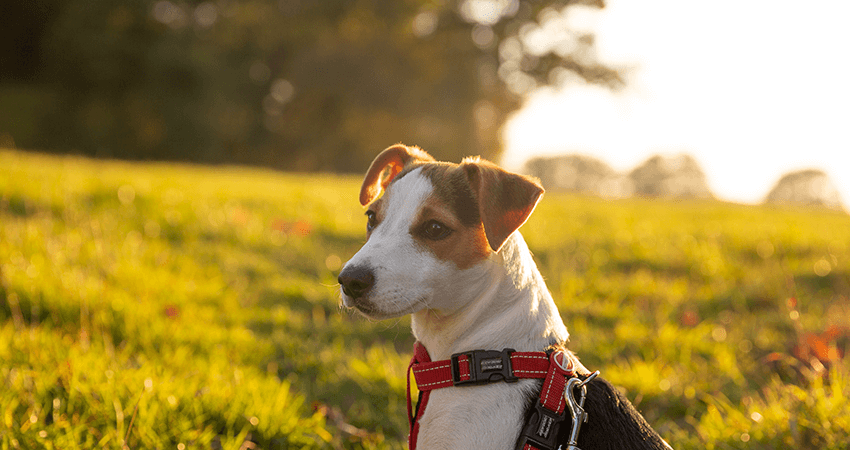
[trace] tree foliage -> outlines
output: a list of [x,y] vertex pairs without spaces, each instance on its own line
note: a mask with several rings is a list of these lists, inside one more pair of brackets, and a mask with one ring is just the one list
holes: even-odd
[[588,81],[615,86],[621,82],[617,71],[594,62],[592,37],[566,32],[567,39],[547,48],[530,45],[527,37],[547,21],[555,20],[564,8],[577,4],[602,8],[602,1],[432,0],[219,0],[202,2],[178,0],[94,0],[83,2],[40,0],[29,8],[45,8],[36,81],[56,92],[54,103],[39,108],[37,134],[16,136],[17,144],[107,157],[256,164],[291,170],[361,171],[378,150],[399,141],[420,145],[439,158],[454,160],[473,153],[494,159],[501,151],[499,127],[519,106],[523,95],[535,86],[552,82],[562,73],[573,72]]

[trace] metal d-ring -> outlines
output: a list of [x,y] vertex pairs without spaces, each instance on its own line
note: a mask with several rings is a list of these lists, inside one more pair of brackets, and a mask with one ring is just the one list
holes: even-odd
[[[570,358],[566,352],[562,350],[559,350],[554,353],[552,358],[557,365],[565,372],[571,374],[574,372],[575,366],[572,358]],[[561,356],[559,361],[559,355]]]

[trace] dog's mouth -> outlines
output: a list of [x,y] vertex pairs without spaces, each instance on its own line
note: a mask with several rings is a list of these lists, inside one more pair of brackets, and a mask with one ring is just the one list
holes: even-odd
[[356,306],[355,299],[352,297],[346,294],[341,290],[340,289],[341,294],[342,304],[345,308],[353,308]]
[[342,298],[342,303],[344,307],[356,310],[367,318],[375,320],[380,320],[394,318],[403,316],[412,312],[405,309],[402,309],[394,311],[388,311],[380,307],[366,296],[358,297],[352,297],[343,293]]
[[362,314],[371,318],[377,318],[377,316],[383,316],[375,305],[363,296],[359,297],[353,297],[343,293],[342,296],[342,303],[344,307],[351,309],[355,309]]
[[365,316],[374,319],[380,319],[385,318],[385,315],[381,313],[370,305],[368,304],[357,304],[355,307],[356,310]]

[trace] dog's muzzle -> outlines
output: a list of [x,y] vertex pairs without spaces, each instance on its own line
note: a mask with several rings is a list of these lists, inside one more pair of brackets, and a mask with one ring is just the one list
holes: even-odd
[[350,267],[345,267],[338,277],[338,280],[342,287],[343,293],[353,299],[364,297],[371,289],[374,286],[375,280],[374,274],[370,268],[363,266],[354,266]]

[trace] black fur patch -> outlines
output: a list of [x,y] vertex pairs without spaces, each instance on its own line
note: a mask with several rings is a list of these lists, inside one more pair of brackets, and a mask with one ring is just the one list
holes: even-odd
[[[629,450],[633,449],[660,450],[669,448],[661,437],[646,421],[626,397],[607,381],[598,376],[587,384],[587,395],[584,408],[588,415],[588,422],[581,425],[577,445],[583,450]],[[567,411],[567,419],[561,426],[558,444],[566,447],[572,425],[572,420]],[[525,418],[530,416],[535,402],[539,401],[539,390],[527,403]]]

